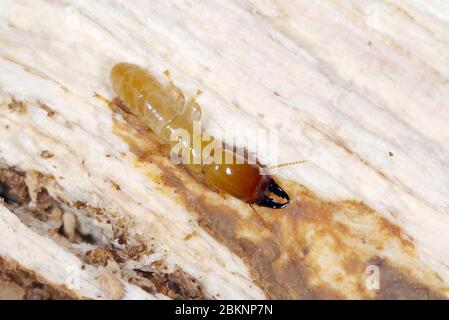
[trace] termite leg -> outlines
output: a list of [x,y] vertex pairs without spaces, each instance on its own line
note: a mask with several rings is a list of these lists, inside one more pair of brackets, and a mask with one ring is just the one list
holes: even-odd
[[266,228],[271,230],[272,228],[266,221],[262,216],[256,209],[253,203],[248,203],[254,214],[257,220],[259,220],[262,225]]
[[201,107],[197,104],[196,100],[198,96],[202,94],[203,93],[199,90],[197,90],[194,95],[190,98],[186,106],[186,111],[187,109],[192,116],[191,118],[192,120],[196,120],[198,121],[201,117]]
[[182,110],[185,104],[185,98],[183,93],[181,89],[175,85],[171,77],[169,70],[167,70],[163,72],[166,77],[167,77],[168,81],[167,90],[171,92],[175,92],[175,93],[177,96],[176,100],[180,111],[181,110]]
[[102,101],[109,106],[110,106],[115,103],[114,102],[110,100],[96,92],[94,92],[93,97],[98,99]]
[[110,100],[96,92],[95,91],[93,97],[94,97],[105,103],[107,105],[113,110],[117,110],[115,109],[118,108],[122,110],[127,113],[131,113],[128,107],[117,97],[112,100]]

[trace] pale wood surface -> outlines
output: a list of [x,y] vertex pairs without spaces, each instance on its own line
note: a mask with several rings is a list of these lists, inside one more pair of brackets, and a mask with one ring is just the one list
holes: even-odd
[[[170,70],[176,83],[190,94],[199,87],[204,94],[198,99],[203,109],[205,126],[219,135],[224,127],[280,129],[280,152],[282,161],[305,159],[308,164],[279,170],[279,175],[305,185],[318,194],[333,200],[350,199],[362,201],[399,226],[413,239],[420,255],[449,282],[449,134],[449,3],[445,1],[398,0],[394,1],[355,0],[339,1],[218,1],[17,1],[1,1],[0,8],[0,92],[5,100],[12,96],[30,102],[40,101],[53,107],[66,121],[84,124],[77,137],[67,141],[72,149],[80,152],[84,135],[101,136],[125,148],[110,132],[109,114],[91,97],[94,90],[113,97],[108,77],[109,70],[118,60],[137,63],[160,75],[166,69]],[[26,167],[39,160],[27,155],[33,148],[33,142],[23,142],[22,149],[15,150],[0,138],[0,156],[8,162]],[[172,206],[153,198],[157,210],[174,210]],[[30,119],[39,126],[46,126],[44,116],[37,113]],[[242,289],[241,296],[260,297],[260,292]],[[66,189],[76,190],[76,180],[61,183]],[[49,166],[44,169],[56,176],[63,168],[54,169]],[[249,277],[243,267],[238,267],[244,278]],[[30,128],[23,127],[23,140]],[[114,163],[103,172],[113,171]],[[93,167],[100,164],[91,159]],[[206,270],[196,274],[205,276]],[[215,295],[220,289],[211,290]]]

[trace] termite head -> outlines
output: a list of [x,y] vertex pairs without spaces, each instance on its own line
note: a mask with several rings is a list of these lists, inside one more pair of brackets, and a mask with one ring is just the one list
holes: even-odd
[[290,203],[290,199],[288,195],[274,180],[270,175],[260,174],[260,166],[245,164],[213,164],[205,166],[204,171],[206,183],[214,187],[216,187],[250,204],[254,204],[274,209],[280,209],[285,207]]
[[[279,164],[266,168],[260,167],[259,170],[262,175],[267,174],[261,179],[261,183],[256,191],[258,195],[257,199],[254,203],[258,205],[275,209],[281,209],[287,206],[290,202],[290,198],[288,194],[276,183],[274,179],[270,177],[267,173],[273,170],[288,166],[300,164],[305,163],[304,159],[299,161],[287,162]],[[274,195],[283,200],[282,202],[278,202],[273,199],[270,195]]]
[[[276,183],[274,179],[266,175],[262,180],[264,180],[262,185],[260,185],[259,190],[256,191],[258,195],[254,203],[260,206],[266,207],[274,209],[281,209],[287,206],[290,202],[290,198],[288,194]],[[279,198],[283,201],[279,202],[273,199],[272,194]]]

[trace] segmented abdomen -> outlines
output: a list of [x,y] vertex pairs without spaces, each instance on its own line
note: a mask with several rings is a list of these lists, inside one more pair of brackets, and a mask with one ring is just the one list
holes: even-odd
[[[162,86],[161,83],[146,70],[136,65],[127,63],[118,63],[111,71],[111,80],[114,91],[130,110],[134,114],[144,121],[157,135],[168,142],[170,138],[170,134],[173,129],[183,128],[188,127],[190,122],[194,120],[188,115],[188,110],[184,106],[185,102],[181,92],[172,85],[171,88]],[[172,128],[173,124],[177,128]]]

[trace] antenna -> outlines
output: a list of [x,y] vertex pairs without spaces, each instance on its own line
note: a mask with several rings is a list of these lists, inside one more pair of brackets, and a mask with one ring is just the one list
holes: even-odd
[[298,160],[300,161],[287,162],[271,166],[266,168],[268,170],[273,170],[289,166],[294,165],[303,164],[307,162],[306,160]]

